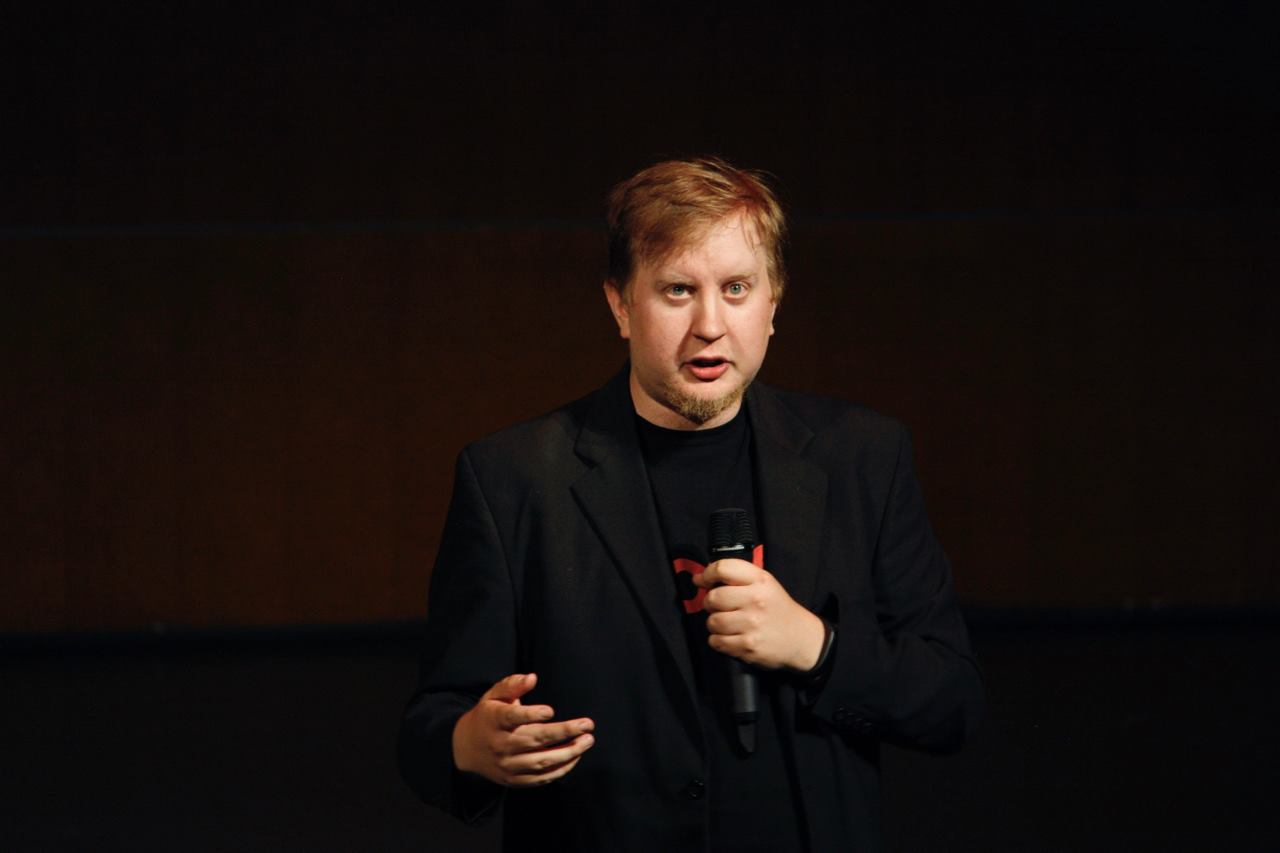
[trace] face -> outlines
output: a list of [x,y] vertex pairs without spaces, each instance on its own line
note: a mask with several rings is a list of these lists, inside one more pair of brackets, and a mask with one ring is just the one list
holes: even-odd
[[622,337],[629,341],[631,364],[630,384],[633,401],[640,416],[657,425],[677,429],[710,428],[728,423],[740,409],[742,394],[762,365],[772,333],[775,310],[763,245],[756,240],[753,227],[738,213],[710,227],[699,239],[656,262],[639,264],[625,295],[607,283],[604,288]]

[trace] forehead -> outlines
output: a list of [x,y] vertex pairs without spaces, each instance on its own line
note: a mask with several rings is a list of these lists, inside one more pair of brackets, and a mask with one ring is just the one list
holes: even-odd
[[767,259],[764,245],[754,221],[739,211],[702,226],[678,242],[665,254],[648,262],[642,262],[640,266],[646,272],[660,274],[667,271],[676,271],[689,266],[717,266],[723,264],[739,268],[735,272],[748,273],[765,264]]

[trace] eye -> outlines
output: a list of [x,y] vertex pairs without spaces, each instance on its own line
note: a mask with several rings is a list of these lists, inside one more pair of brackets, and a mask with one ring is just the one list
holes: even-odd
[[689,287],[684,284],[674,284],[669,286],[667,292],[669,296],[678,298],[686,296],[691,292]]
[[748,286],[742,282],[732,282],[726,286],[726,292],[731,296],[745,296],[748,291]]

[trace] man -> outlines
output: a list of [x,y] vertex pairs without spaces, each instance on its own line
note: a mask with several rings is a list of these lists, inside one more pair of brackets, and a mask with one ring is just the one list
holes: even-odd
[[[604,388],[549,415],[498,433],[463,450],[432,583],[420,684],[406,711],[399,746],[402,773],[419,795],[469,821],[480,820],[503,800],[507,849],[548,844],[557,850],[878,850],[878,743],[882,740],[935,751],[955,750],[975,725],[983,704],[981,681],[956,604],[948,564],[927,523],[904,428],[867,410],[838,401],[777,391],[752,382],[764,359],[785,282],[783,213],[762,179],[715,158],[659,163],[619,185],[609,198],[610,259],[604,294],[631,355],[628,367]],[[708,517],[722,507],[744,508],[759,535],[752,559],[712,559],[707,540]],[[752,723],[734,715],[732,660],[746,665],[759,713]]]

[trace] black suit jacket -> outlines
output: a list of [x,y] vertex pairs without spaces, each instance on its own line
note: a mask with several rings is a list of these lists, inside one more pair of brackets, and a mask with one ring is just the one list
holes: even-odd
[[[420,684],[405,713],[399,747],[402,774],[421,797],[471,822],[492,811],[504,789],[453,769],[450,735],[455,721],[491,684],[514,672],[537,672],[539,684],[526,701],[551,704],[558,718],[592,717],[597,741],[569,775],[548,786],[505,792],[505,839],[510,850],[543,833],[563,850],[706,850],[706,753],[679,606],[635,430],[626,371],[603,389],[547,416],[504,430],[465,449],[458,460],[453,497],[432,581]],[[956,749],[977,722],[983,703],[981,680],[955,600],[949,566],[927,522],[904,428],[868,410],[831,399],[776,391],[756,382],[744,400],[753,428],[757,494],[767,567],[797,601],[839,625],[830,676],[815,696],[784,684],[778,710],[812,850],[879,849],[879,740],[937,751]]]

